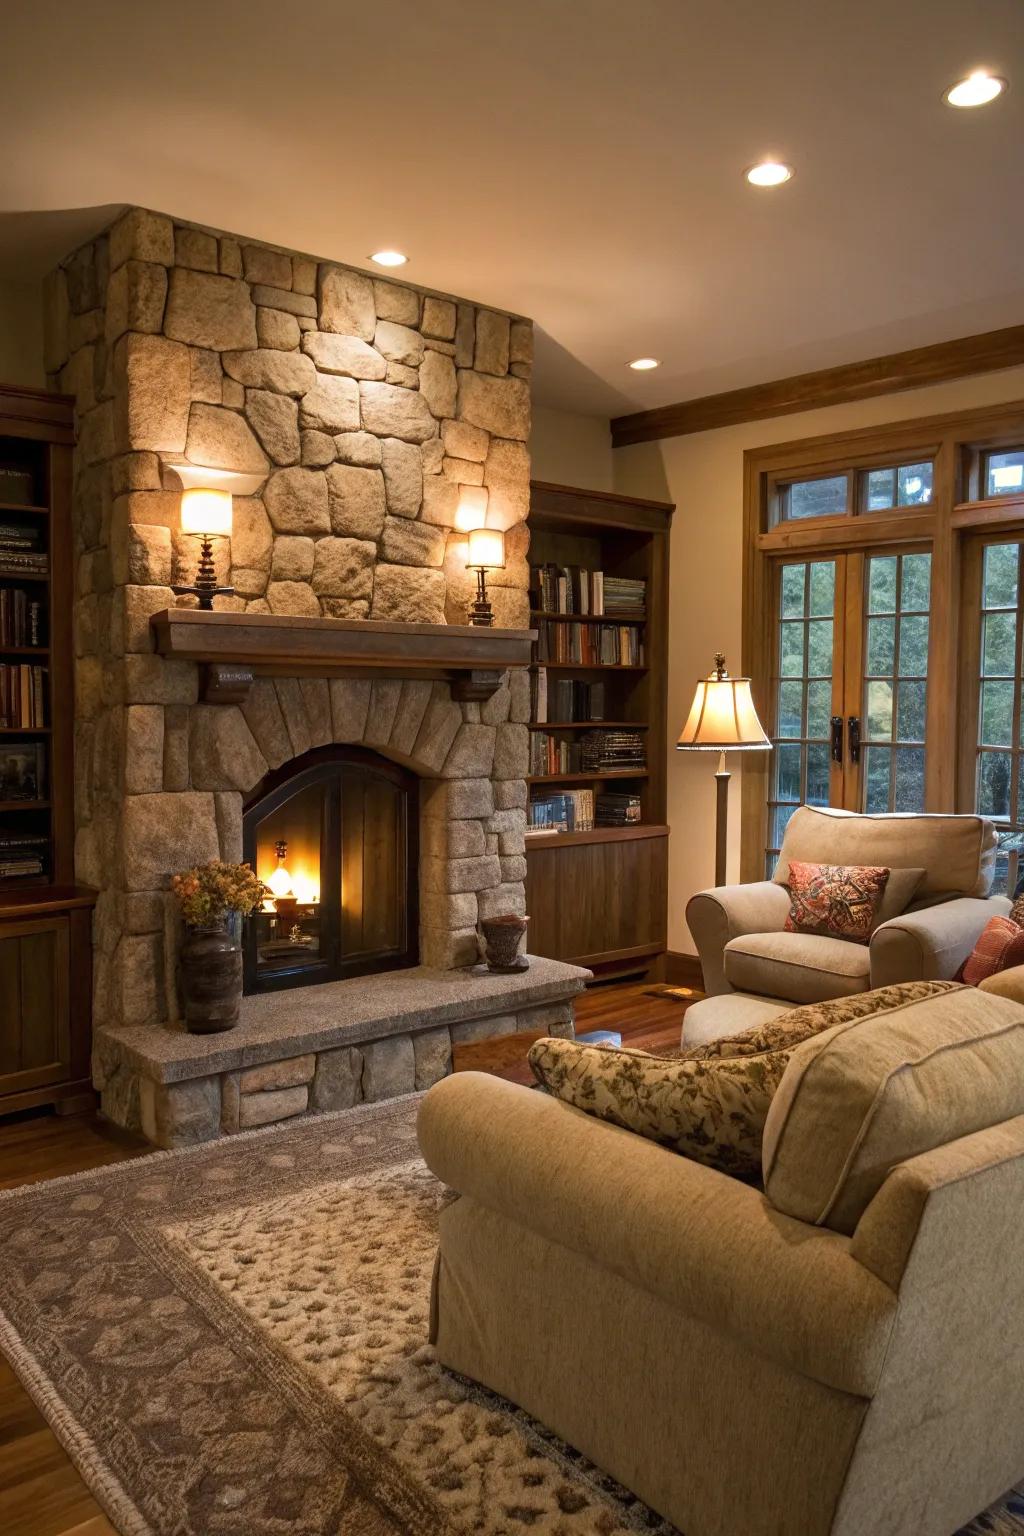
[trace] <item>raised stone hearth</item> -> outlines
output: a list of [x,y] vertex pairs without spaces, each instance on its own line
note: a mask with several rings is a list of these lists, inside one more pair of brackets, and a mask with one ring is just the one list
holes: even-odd
[[591,973],[576,967],[533,956],[529,971],[510,976],[475,975],[467,971],[439,971],[424,967],[244,999],[240,1026],[224,1034],[196,1036],[177,1028],[119,1027],[99,1029],[95,1045],[95,1074],[104,1112],[121,1126],[140,1130],[159,1147],[179,1146],[309,1113],[338,1109],[427,1088],[450,1071],[453,1044],[532,1029],[572,1038],[575,1000]]

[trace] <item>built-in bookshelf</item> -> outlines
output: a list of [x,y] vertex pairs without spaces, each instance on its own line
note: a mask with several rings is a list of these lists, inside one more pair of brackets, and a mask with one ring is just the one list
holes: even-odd
[[527,855],[531,950],[587,965],[600,975],[658,972],[666,943],[667,828],[665,818],[668,539],[673,507],[664,504],[533,482],[530,513],[531,625],[539,633],[532,665]]
[[73,561],[71,490],[73,439],[72,401],[37,391],[0,388],[0,1020],[0,1114],[50,1102],[73,1107],[88,1101],[91,1000],[91,910],[96,894],[74,884]]

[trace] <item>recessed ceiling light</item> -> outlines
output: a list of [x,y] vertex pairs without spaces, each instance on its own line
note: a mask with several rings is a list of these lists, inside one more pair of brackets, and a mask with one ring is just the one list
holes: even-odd
[[758,187],[773,187],[781,185],[790,180],[795,175],[792,167],[780,162],[766,160],[747,169],[744,173],[747,182]]
[[398,267],[407,263],[408,257],[404,254],[396,250],[385,249],[372,254],[370,259],[383,267]]
[[654,369],[660,366],[660,360],[650,357],[640,357],[629,362],[628,366],[635,371],[646,371]]
[[1007,81],[982,69],[978,69],[956,83],[944,93],[944,98],[948,104],[960,108],[967,108],[981,106],[994,100],[1006,89]]

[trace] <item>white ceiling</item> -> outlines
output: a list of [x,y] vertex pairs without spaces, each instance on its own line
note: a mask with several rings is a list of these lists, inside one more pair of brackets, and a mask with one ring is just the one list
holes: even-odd
[[[357,265],[386,244],[409,253],[408,280],[533,316],[538,326],[537,399],[571,410],[613,415],[1024,320],[1024,4],[1016,0],[506,0],[43,0],[5,0],[3,16],[0,270],[32,277],[128,202]],[[941,102],[943,88],[978,64],[1008,76],[1012,89],[991,107],[958,113]],[[794,182],[775,192],[750,190],[740,172],[768,152],[796,165]],[[646,352],[664,359],[655,374],[631,374],[625,361]]]

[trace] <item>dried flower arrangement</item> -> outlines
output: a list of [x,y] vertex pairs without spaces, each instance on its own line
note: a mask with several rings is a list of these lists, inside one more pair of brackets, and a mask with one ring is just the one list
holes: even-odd
[[219,923],[232,912],[247,916],[258,909],[266,893],[265,887],[248,864],[231,864],[215,860],[172,876],[171,888],[178,901],[185,923],[194,928]]

